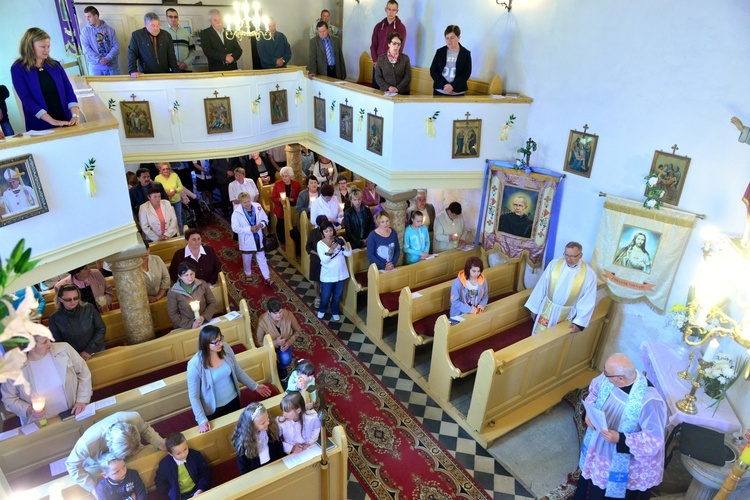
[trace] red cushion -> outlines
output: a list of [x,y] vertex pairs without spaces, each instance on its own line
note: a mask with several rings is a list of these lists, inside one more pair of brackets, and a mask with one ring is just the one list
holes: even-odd
[[455,367],[462,372],[468,372],[477,368],[479,358],[482,352],[488,349],[498,351],[528,337],[530,337],[534,321],[528,320],[527,321],[479,342],[450,353],[450,358]]
[[364,288],[366,288],[368,284],[368,271],[360,271],[362,272],[355,273],[355,280]]
[[[393,312],[398,310],[399,306],[399,300],[401,289],[393,292],[381,293],[380,298],[381,302],[386,309]],[[429,284],[415,288],[411,288],[411,291],[414,292],[421,290],[439,283]]]

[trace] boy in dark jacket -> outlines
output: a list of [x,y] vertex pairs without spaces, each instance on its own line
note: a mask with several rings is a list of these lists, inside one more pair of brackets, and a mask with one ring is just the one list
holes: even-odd
[[112,453],[107,453],[100,458],[99,463],[102,472],[101,474],[103,478],[96,487],[96,497],[100,500],[146,500],[147,496],[147,490],[137,471],[131,469],[127,469],[124,460],[119,458]]
[[169,496],[170,500],[183,500],[196,496],[210,488],[210,471],[206,462],[201,453],[195,450],[190,450],[183,434],[179,433],[172,433],[166,438],[165,443],[169,455],[161,461],[156,472],[155,483],[158,491]]

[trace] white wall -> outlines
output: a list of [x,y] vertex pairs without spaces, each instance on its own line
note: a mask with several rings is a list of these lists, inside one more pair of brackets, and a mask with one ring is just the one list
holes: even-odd
[[[493,0],[467,0],[454,9],[441,8],[432,0],[401,1],[399,16],[408,28],[406,51],[416,66],[428,68],[435,50],[444,44],[442,33],[448,23],[462,27],[461,43],[473,52],[474,78],[489,79],[495,72],[502,76],[506,90],[520,92],[533,98],[526,133],[536,140],[540,148],[532,157],[533,164],[560,171],[563,165],[569,130],[589,124],[589,132],[600,135],[591,179],[568,174],[564,184],[560,228],[554,250],[560,253],[568,239],[582,242],[587,258],[592,255],[602,211],[600,191],[639,200],[643,199],[644,181],[656,149],[667,150],[675,143],[692,161],[678,208],[709,215],[707,220],[699,223],[686,251],[669,302],[684,302],[701,256],[700,230],[711,224],[723,232],[741,233],[747,217],[741,199],[749,180],[750,148],[737,142],[738,132],[728,121],[735,114],[750,124],[750,102],[746,99],[750,70],[750,45],[744,43],[750,22],[750,11],[742,0],[717,2],[632,0],[627,2],[516,0],[510,13]],[[643,304],[621,306],[615,334],[605,353],[621,350],[638,359],[638,346],[643,339],[678,342],[677,331],[667,325],[667,318],[656,314]],[[385,0],[344,0],[344,47],[347,65],[355,69],[360,52],[368,50],[373,25],[384,17]],[[745,412],[745,427],[750,423],[750,397],[732,399],[739,414]],[[735,394],[748,392],[749,383],[738,384]],[[731,341],[722,341],[728,351]]]

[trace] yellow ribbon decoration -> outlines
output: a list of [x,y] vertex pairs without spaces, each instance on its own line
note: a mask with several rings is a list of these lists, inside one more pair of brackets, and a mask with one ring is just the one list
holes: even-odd
[[434,125],[434,121],[430,118],[426,118],[425,121],[425,134],[433,138],[435,137]]
[[331,109],[330,112],[330,120],[333,121],[334,117],[334,109]]
[[505,124],[502,129],[501,132],[500,137],[500,141],[507,141],[508,139],[510,127],[508,124]]
[[361,115],[359,115],[359,119],[358,124],[357,131],[361,131],[363,122],[363,116]]
[[173,125],[174,124],[179,123],[178,110],[174,108],[170,108],[171,116],[171,120]]
[[88,189],[90,197],[93,197],[96,192],[96,186],[94,180],[94,172],[92,171],[86,171],[88,172],[83,172],[83,176],[86,181],[87,179]]
[[301,93],[295,93],[295,104],[297,105],[302,103],[303,101]]
[[254,101],[252,103],[252,110],[253,114],[258,114],[258,102]]

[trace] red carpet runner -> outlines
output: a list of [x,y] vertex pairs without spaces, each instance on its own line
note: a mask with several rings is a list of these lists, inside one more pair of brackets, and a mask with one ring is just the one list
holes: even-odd
[[368,494],[377,499],[398,498],[467,499],[490,498],[474,479],[365,366],[325,323],[321,322],[296,292],[272,267],[273,288],[263,284],[258,269],[254,268],[251,284],[241,282],[242,268],[241,257],[227,222],[222,219],[203,231],[203,241],[215,249],[223,264],[223,270],[227,276],[230,301],[237,303],[242,298],[247,299],[250,309],[256,316],[253,320],[254,328],[268,298],[275,296],[281,299],[287,308],[294,311],[306,335],[300,335],[294,347],[294,359],[306,358],[312,360],[317,367],[318,381],[324,381],[331,386],[326,392],[331,417],[326,425],[330,429],[339,424],[344,426],[349,440],[349,467]]

